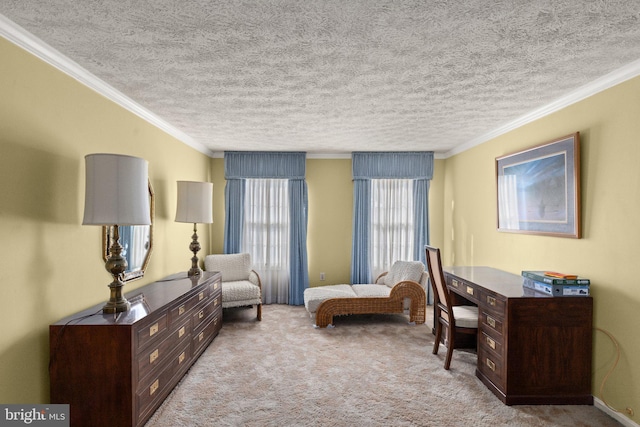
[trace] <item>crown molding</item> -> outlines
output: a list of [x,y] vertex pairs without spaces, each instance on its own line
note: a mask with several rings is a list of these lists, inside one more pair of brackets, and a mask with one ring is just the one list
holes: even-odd
[[12,43],[32,54],[43,61],[71,77],[77,81],[136,115],[187,145],[204,154],[211,156],[212,151],[186,134],[97,77],[58,51],[1,14],[0,15],[0,35]]
[[535,121],[560,110],[639,75],[640,75],[640,60],[637,60],[622,67],[575,90],[551,103],[544,106],[522,116],[490,132],[468,142],[460,145],[444,154],[444,159],[460,153],[527,124]]

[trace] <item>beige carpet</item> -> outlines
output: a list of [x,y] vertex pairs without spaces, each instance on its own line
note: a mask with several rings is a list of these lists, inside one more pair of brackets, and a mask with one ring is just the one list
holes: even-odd
[[504,406],[475,376],[475,353],[461,351],[454,352],[451,371],[443,370],[444,347],[437,357],[431,354],[433,339],[430,322],[426,325],[410,326],[403,315],[352,316],[336,318],[334,329],[316,329],[304,308],[281,305],[268,305],[263,307],[263,322],[255,321],[255,309],[226,310],[223,327],[218,336],[149,421],[145,427],[206,426],[547,426],[621,426],[614,420],[594,406]]

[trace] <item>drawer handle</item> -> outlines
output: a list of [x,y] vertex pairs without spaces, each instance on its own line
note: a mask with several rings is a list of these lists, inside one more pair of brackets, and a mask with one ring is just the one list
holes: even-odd
[[497,327],[496,326],[496,321],[491,316],[487,316],[487,323],[493,328]]
[[474,295],[474,289],[470,287],[468,287],[468,285],[466,290],[467,294]]
[[217,296],[214,300],[214,301],[213,305],[216,306],[219,304],[219,303]]
[[489,347],[490,347],[495,350],[496,348],[496,341],[489,337],[486,337],[486,341]]
[[496,299],[494,297],[488,296],[487,297],[487,303],[492,306],[495,306],[496,304]]
[[486,364],[488,367],[490,369],[495,372],[496,368],[496,367],[495,363],[488,358],[486,360]]
[[457,287],[455,288],[459,287],[459,285],[458,281],[454,279],[453,281],[452,279],[452,286]]
[[156,349],[150,354],[149,361],[150,364],[153,364],[156,359],[157,361],[159,354],[159,349]]
[[202,309],[198,314],[198,318],[201,319],[204,317],[204,312]]
[[150,337],[154,335],[158,332],[159,328],[159,324],[158,323],[154,323],[149,329],[149,333]]
[[184,326],[179,329],[179,333],[178,334],[180,339],[183,335],[184,335],[186,331]]
[[200,333],[198,337],[199,341],[202,341],[204,338],[204,331]]
[[178,362],[180,364],[185,360],[186,356],[185,352],[183,352],[179,355]]
[[217,281],[213,286],[214,290],[217,290],[219,286],[219,284]]
[[156,392],[159,387],[159,379],[156,379],[150,387],[149,392],[150,397],[152,395]]
[[202,292],[200,292],[198,298],[199,296],[199,300],[200,302],[203,298],[204,300],[204,291]]
[[185,310],[185,306],[183,305],[179,307],[179,315],[180,315],[184,314]]

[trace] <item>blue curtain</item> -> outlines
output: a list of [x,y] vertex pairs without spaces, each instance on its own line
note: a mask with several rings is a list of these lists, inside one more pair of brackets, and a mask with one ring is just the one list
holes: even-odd
[[352,157],[352,171],[354,183],[354,205],[351,274],[351,283],[371,283],[372,279],[368,261],[369,231],[371,179],[414,179],[415,228],[415,259],[426,263],[424,245],[429,243],[428,212],[428,195],[429,181],[433,176],[433,152],[353,152]]
[[303,295],[304,290],[308,285],[307,234],[308,212],[308,204],[307,187],[305,179],[306,167],[306,152],[243,152],[227,151],[224,155],[226,185],[225,190],[226,213],[224,247],[225,253],[239,253],[242,240],[242,228],[243,220],[242,216],[244,200],[244,179],[289,179],[290,238],[290,274],[289,305],[300,305],[304,304]]

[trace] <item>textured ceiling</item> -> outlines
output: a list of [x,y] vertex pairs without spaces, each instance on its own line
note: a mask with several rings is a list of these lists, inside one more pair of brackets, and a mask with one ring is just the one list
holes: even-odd
[[196,0],[1,0],[0,13],[122,93],[212,151],[235,150],[300,150],[319,154],[371,150],[432,150],[444,154],[547,104],[619,68],[640,59],[640,2],[633,0],[442,0],[424,1],[376,0],[261,0],[227,1]]

